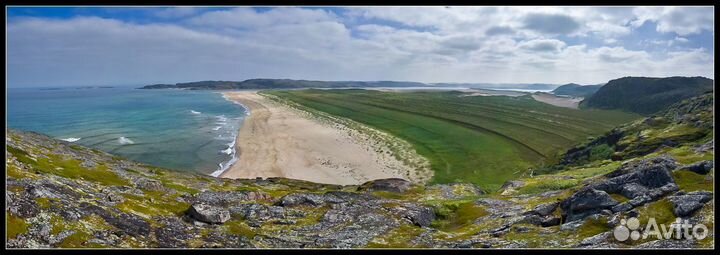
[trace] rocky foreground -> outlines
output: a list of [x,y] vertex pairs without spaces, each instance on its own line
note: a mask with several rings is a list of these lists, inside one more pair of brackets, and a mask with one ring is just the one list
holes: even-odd
[[[592,147],[612,139],[601,137],[571,151],[556,172],[508,182],[498,191],[487,192],[471,184],[464,183],[417,186],[401,179],[384,179],[351,186],[328,185],[281,178],[238,180],[217,178],[156,168],[34,133],[12,130],[7,133],[6,159],[7,175],[6,198],[7,246],[11,248],[64,247],[183,247],[286,248],[312,247],[329,248],[386,247],[513,248],[543,247],[618,248],[683,248],[714,247],[714,144],[712,135],[686,135],[707,127],[707,121],[697,124],[710,111],[707,104],[687,108],[698,100],[679,105],[665,115],[655,116],[612,132],[622,134],[613,143],[627,145],[606,156],[597,156]],[[613,236],[613,229],[630,217],[637,217],[643,227],[651,217],[659,223],[669,224],[679,217],[693,224],[705,224],[710,231],[707,238],[700,240],[675,239],[661,240],[651,238],[619,242]],[[672,140],[672,143],[646,143],[654,139]],[[639,141],[646,141],[645,145],[632,147]]]

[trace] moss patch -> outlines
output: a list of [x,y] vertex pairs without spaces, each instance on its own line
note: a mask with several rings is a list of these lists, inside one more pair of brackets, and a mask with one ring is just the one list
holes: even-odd
[[525,186],[521,187],[518,191],[519,194],[536,194],[545,192],[549,191],[560,190],[571,188],[578,185],[582,182],[577,179],[563,179],[548,177],[542,177],[533,179],[527,181]]
[[28,225],[24,219],[16,216],[6,211],[6,216],[7,238],[9,239],[13,239],[17,237],[18,235],[27,233],[28,231]]
[[480,217],[488,215],[487,211],[481,206],[475,204],[474,201],[458,200],[460,201],[455,201],[435,203],[430,204],[434,209],[438,219],[432,222],[432,226],[443,231],[450,231],[457,230],[471,223]]
[[577,234],[578,238],[582,239],[593,236],[611,230],[611,228],[607,224],[608,217],[600,217],[596,219],[591,218],[587,219],[583,225],[578,229]]
[[[706,178],[709,176],[695,173],[691,171],[680,170],[673,172],[673,177],[681,190],[688,192],[697,191],[699,190],[714,191],[713,182],[713,178]],[[713,175],[713,171],[707,175]]]
[[611,197],[612,198],[620,203],[623,203],[630,200],[626,197],[620,194],[609,194]]
[[181,216],[190,206],[190,204],[177,201],[178,194],[168,195],[159,191],[146,191],[144,196],[138,196],[126,193],[122,194],[126,199],[123,203],[117,205],[117,208],[124,212],[137,214],[146,218],[150,218],[153,216]]
[[223,226],[226,230],[228,232],[232,234],[237,235],[243,236],[251,239],[257,234],[254,230],[243,221],[239,220],[232,220],[224,223]]
[[672,203],[667,199],[663,199],[658,201],[644,205],[638,209],[639,215],[638,220],[639,218],[641,228],[644,228],[647,224],[650,218],[654,218],[657,224],[664,224],[668,225],[673,222],[676,218],[673,211]]
[[96,182],[103,185],[128,185],[129,183],[125,180],[121,178],[107,168],[107,166],[101,165],[93,169],[86,168],[81,166],[79,160],[64,160],[61,156],[55,155],[47,155],[47,158],[40,158],[36,160],[29,158],[28,154],[24,151],[7,146],[8,150],[21,162],[26,164],[36,171],[44,173],[51,174],[67,178],[76,179],[82,179],[92,182]]
[[411,247],[410,242],[421,234],[425,231],[421,228],[410,224],[406,224],[391,230],[383,235],[377,236],[367,244],[366,248],[406,248]]

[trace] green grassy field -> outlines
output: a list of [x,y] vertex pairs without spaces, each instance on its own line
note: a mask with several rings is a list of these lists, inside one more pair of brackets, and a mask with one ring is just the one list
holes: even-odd
[[471,182],[489,190],[497,189],[504,181],[517,177],[530,168],[552,162],[565,150],[591,136],[598,135],[611,129],[617,125],[640,117],[637,115],[613,111],[591,110],[579,110],[557,107],[536,101],[528,96],[514,98],[502,96],[484,97],[480,96],[464,97],[461,92],[384,92],[369,90],[308,90],[262,92],[300,104],[315,110],[350,119],[389,133],[411,143],[420,155],[428,159],[435,174],[432,183]]

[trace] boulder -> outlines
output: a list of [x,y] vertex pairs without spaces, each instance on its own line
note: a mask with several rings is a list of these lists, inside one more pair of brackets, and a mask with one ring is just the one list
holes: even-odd
[[706,160],[704,161],[696,162],[696,163],[685,166],[684,166],[678,170],[680,170],[691,171],[700,174],[704,175],[709,173],[714,167],[714,162],[710,160]]
[[436,219],[435,213],[433,209],[429,207],[412,204],[405,204],[398,207],[391,208],[391,211],[399,215],[403,218],[410,220],[415,225],[423,227],[427,227],[431,225],[432,221]]
[[712,192],[704,191],[698,191],[690,193],[672,196],[668,197],[668,200],[672,203],[673,207],[673,211],[676,216],[680,217],[684,217],[689,216],[696,211],[704,206],[704,204],[712,200],[713,196]]
[[543,220],[540,225],[543,227],[548,227],[553,226],[560,225],[561,221],[561,219],[557,217],[550,217]]
[[594,189],[590,187],[586,187],[574,194],[569,198],[561,202],[560,206],[563,211],[564,222],[569,222],[584,218],[587,216],[598,213],[605,209],[609,209],[618,204],[609,194],[604,191]]
[[651,169],[660,169],[668,171],[671,171],[677,168],[677,162],[671,157],[667,155],[664,155],[656,157],[637,161],[632,161],[624,164],[619,168],[617,170],[607,174],[606,177],[610,178],[619,176],[634,172],[650,170]]
[[531,210],[525,213],[526,214],[534,214],[542,216],[546,216],[552,214],[556,209],[559,205],[559,203],[557,202],[552,202],[554,203],[550,203],[542,204],[538,205]]
[[380,179],[367,182],[361,185],[360,190],[371,191],[385,191],[399,193],[403,193],[410,189],[411,185],[409,181],[403,179],[397,178],[390,178],[386,179]]
[[188,211],[188,215],[193,218],[199,221],[207,223],[216,224],[220,224],[225,222],[230,219],[230,214],[228,210],[224,208],[209,205],[207,204],[197,203],[192,205]]
[[140,189],[151,191],[160,191],[164,190],[164,187],[161,182],[156,180],[145,178],[140,178],[135,182],[135,186]]

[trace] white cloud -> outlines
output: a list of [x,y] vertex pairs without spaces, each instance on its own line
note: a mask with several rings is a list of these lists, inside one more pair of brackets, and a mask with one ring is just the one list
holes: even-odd
[[566,45],[563,41],[552,39],[537,39],[534,40],[522,42],[519,46],[524,49],[537,52],[546,52],[557,53],[561,51]]
[[281,24],[300,24],[314,22],[334,21],[336,18],[332,13],[322,10],[316,10],[297,8],[285,7],[275,8],[266,12],[260,13],[250,8],[239,7],[228,10],[224,10],[208,12],[189,20],[189,23],[196,25],[207,26],[229,27],[236,28],[247,28],[258,29],[264,27]]
[[633,10],[638,19],[632,22],[635,27],[640,26],[647,21],[652,21],[657,22],[656,31],[666,33],[673,32],[682,36],[699,33],[704,30],[713,31],[714,17],[713,8],[703,7],[640,7]]
[[[330,11],[320,9],[278,8],[260,12],[250,8],[235,8],[230,10],[199,12],[185,10],[166,16],[185,15],[186,19],[174,24],[145,23],[141,24],[110,19],[83,17],[64,20],[46,19],[18,19],[8,23],[8,80],[11,85],[40,85],[55,81],[71,85],[173,82],[200,80],[240,80],[252,78],[283,78],[329,80],[407,80],[429,82],[463,82],[598,83],[624,76],[713,75],[713,57],[707,49],[670,49],[666,41],[657,47],[668,47],[661,51],[653,52],[627,49],[622,37],[630,32],[636,10],[628,8],[559,8],[553,7],[523,8],[509,7],[487,8],[468,7],[450,8],[372,8],[348,9],[348,16],[340,16]],[[527,27],[527,17],[559,17],[573,20],[578,25],[550,31],[543,27]],[[583,42],[586,38],[609,45],[603,47],[589,46]],[[683,44],[689,38],[680,36],[668,41]],[[559,33],[575,39],[573,43],[562,37],[554,35]]]

